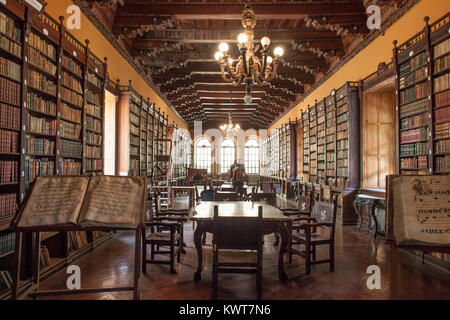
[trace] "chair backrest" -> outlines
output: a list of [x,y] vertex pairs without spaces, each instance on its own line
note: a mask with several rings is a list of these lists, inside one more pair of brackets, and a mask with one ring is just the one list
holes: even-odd
[[262,182],[261,185],[261,189],[263,193],[270,193],[272,192],[271,183]]
[[215,191],[213,190],[203,190],[201,193],[201,200],[204,201],[215,201]]
[[214,217],[213,240],[213,244],[216,249],[252,250],[257,250],[262,247],[263,233],[262,227],[263,211],[263,207],[259,205],[257,217],[222,217],[218,216],[218,206],[214,206]]
[[323,228],[327,229],[334,232],[334,228],[336,221],[336,200],[332,203],[330,202],[316,201],[312,212],[312,218],[314,218],[316,222],[323,222],[332,223],[333,227],[324,226]]
[[216,192],[215,195],[215,200],[213,201],[238,201],[238,193],[236,192]]
[[273,191],[275,194],[279,194],[283,193],[281,191],[281,184],[279,183],[274,183],[273,186]]
[[200,200],[200,198],[197,185],[194,185],[195,193],[195,200],[197,204]]
[[331,202],[332,200],[332,192],[331,187],[327,186],[323,186],[322,189],[322,201],[327,202]]
[[299,196],[298,201],[298,211],[302,213],[307,214],[309,215],[311,212],[311,198],[308,196]]

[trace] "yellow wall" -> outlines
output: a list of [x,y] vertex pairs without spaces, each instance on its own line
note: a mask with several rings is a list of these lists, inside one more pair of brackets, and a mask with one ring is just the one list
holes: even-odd
[[[150,101],[156,104],[156,109],[160,108],[169,118],[169,124],[175,123],[182,128],[187,129],[187,127],[155,92],[122,56],[83,14],[81,14],[81,30],[69,30],[77,39],[83,43],[86,38],[90,40],[89,46],[94,54],[101,59],[108,56],[108,71],[111,80],[115,81],[120,78],[120,83],[126,85],[131,79],[133,88],[146,99],[148,97]],[[66,12],[67,8],[74,3],[70,0],[47,0],[48,4],[45,11],[58,21],[58,16],[64,16],[66,21],[69,16]]]
[[377,70],[378,64],[382,62],[390,62],[393,56],[393,41],[396,40],[401,44],[425,27],[424,17],[429,15],[431,23],[442,17],[450,11],[450,1],[446,0],[422,0],[417,4],[400,19],[396,22],[385,32],[385,36],[381,36],[376,39],[365,48],[313,92],[303,101],[276,122],[269,130],[279,128],[282,124],[286,123],[290,120],[301,119],[301,112],[309,105],[313,105],[316,99],[320,100],[329,95],[332,90],[340,87],[348,81],[358,81],[363,79]]

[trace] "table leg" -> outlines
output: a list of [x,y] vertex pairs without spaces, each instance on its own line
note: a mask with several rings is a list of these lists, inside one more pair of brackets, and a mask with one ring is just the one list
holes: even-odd
[[203,223],[199,221],[198,223],[197,221],[197,227],[194,233],[194,242],[197,252],[198,259],[198,263],[197,270],[194,276],[194,281],[198,282],[199,281],[201,280],[202,264],[202,241],[203,227]]
[[373,221],[374,225],[375,224],[374,232],[374,236],[375,240],[377,238],[378,230],[378,222],[375,213],[376,204],[374,200],[371,204],[371,213]]
[[287,250],[289,239],[288,227],[287,227],[286,223],[281,222],[279,225],[279,233],[281,237],[281,242],[279,250],[279,256],[278,267],[279,277],[280,281],[285,282],[288,280],[287,274],[285,273],[284,268],[284,254]]

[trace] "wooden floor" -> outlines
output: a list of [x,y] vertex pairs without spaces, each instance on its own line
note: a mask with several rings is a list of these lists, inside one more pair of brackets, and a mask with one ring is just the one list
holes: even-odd
[[[285,284],[279,282],[277,274],[277,260],[278,248],[273,245],[273,235],[266,236],[264,247],[263,272],[263,299],[269,300],[326,299],[450,299],[450,278],[448,274],[425,265],[405,254],[399,254],[394,264],[391,258],[391,249],[380,240],[374,240],[368,233],[357,231],[356,227],[339,227],[336,236],[336,265],[334,273],[329,272],[328,265],[313,266],[311,275],[305,275],[304,260],[296,255],[292,264],[286,263],[286,271],[290,280]],[[148,273],[141,276],[141,299],[169,299],[186,300],[209,299],[211,292],[212,250],[211,244],[211,235],[208,234],[207,244],[204,248],[204,268],[201,281],[196,283],[193,279],[197,264],[197,256],[193,243],[193,235],[192,222],[187,222],[185,228],[185,240],[187,244],[187,254],[183,255],[181,264],[176,264],[177,275],[170,275],[168,266],[160,265],[148,265]],[[100,247],[75,262],[81,269],[81,288],[104,286],[128,285],[132,283],[134,244],[134,234],[126,232],[120,232]],[[219,299],[256,299],[255,279],[254,275],[219,275]],[[132,299],[132,293],[105,293],[52,297],[47,299]],[[378,265],[381,270],[381,290],[368,290],[366,282],[369,275],[366,271],[369,265]],[[64,270],[42,284],[40,289],[65,289],[67,275]],[[318,258],[327,257],[327,248],[318,249]],[[247,253],[245,258],[251,258],[251,253]],[[235,258],[243,261],[243,255]]]

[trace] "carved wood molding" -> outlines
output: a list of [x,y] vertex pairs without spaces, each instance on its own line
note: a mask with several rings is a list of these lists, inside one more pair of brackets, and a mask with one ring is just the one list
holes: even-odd
[[184,119],[178,112],[163,93],[158,89],[149,76],[136,62],[129,52],[122,46],[112,33],[105,26],[100,23],[96,17],[92,14],[88,5],[85,1],[81,0],[73,0],[74,3],[79,6],[84,15],[88,18],[91,23],[95,26],[110,43],[144,80],[155,92],[169,107],[174,113],[185,125],[189,127],[188,123]]

